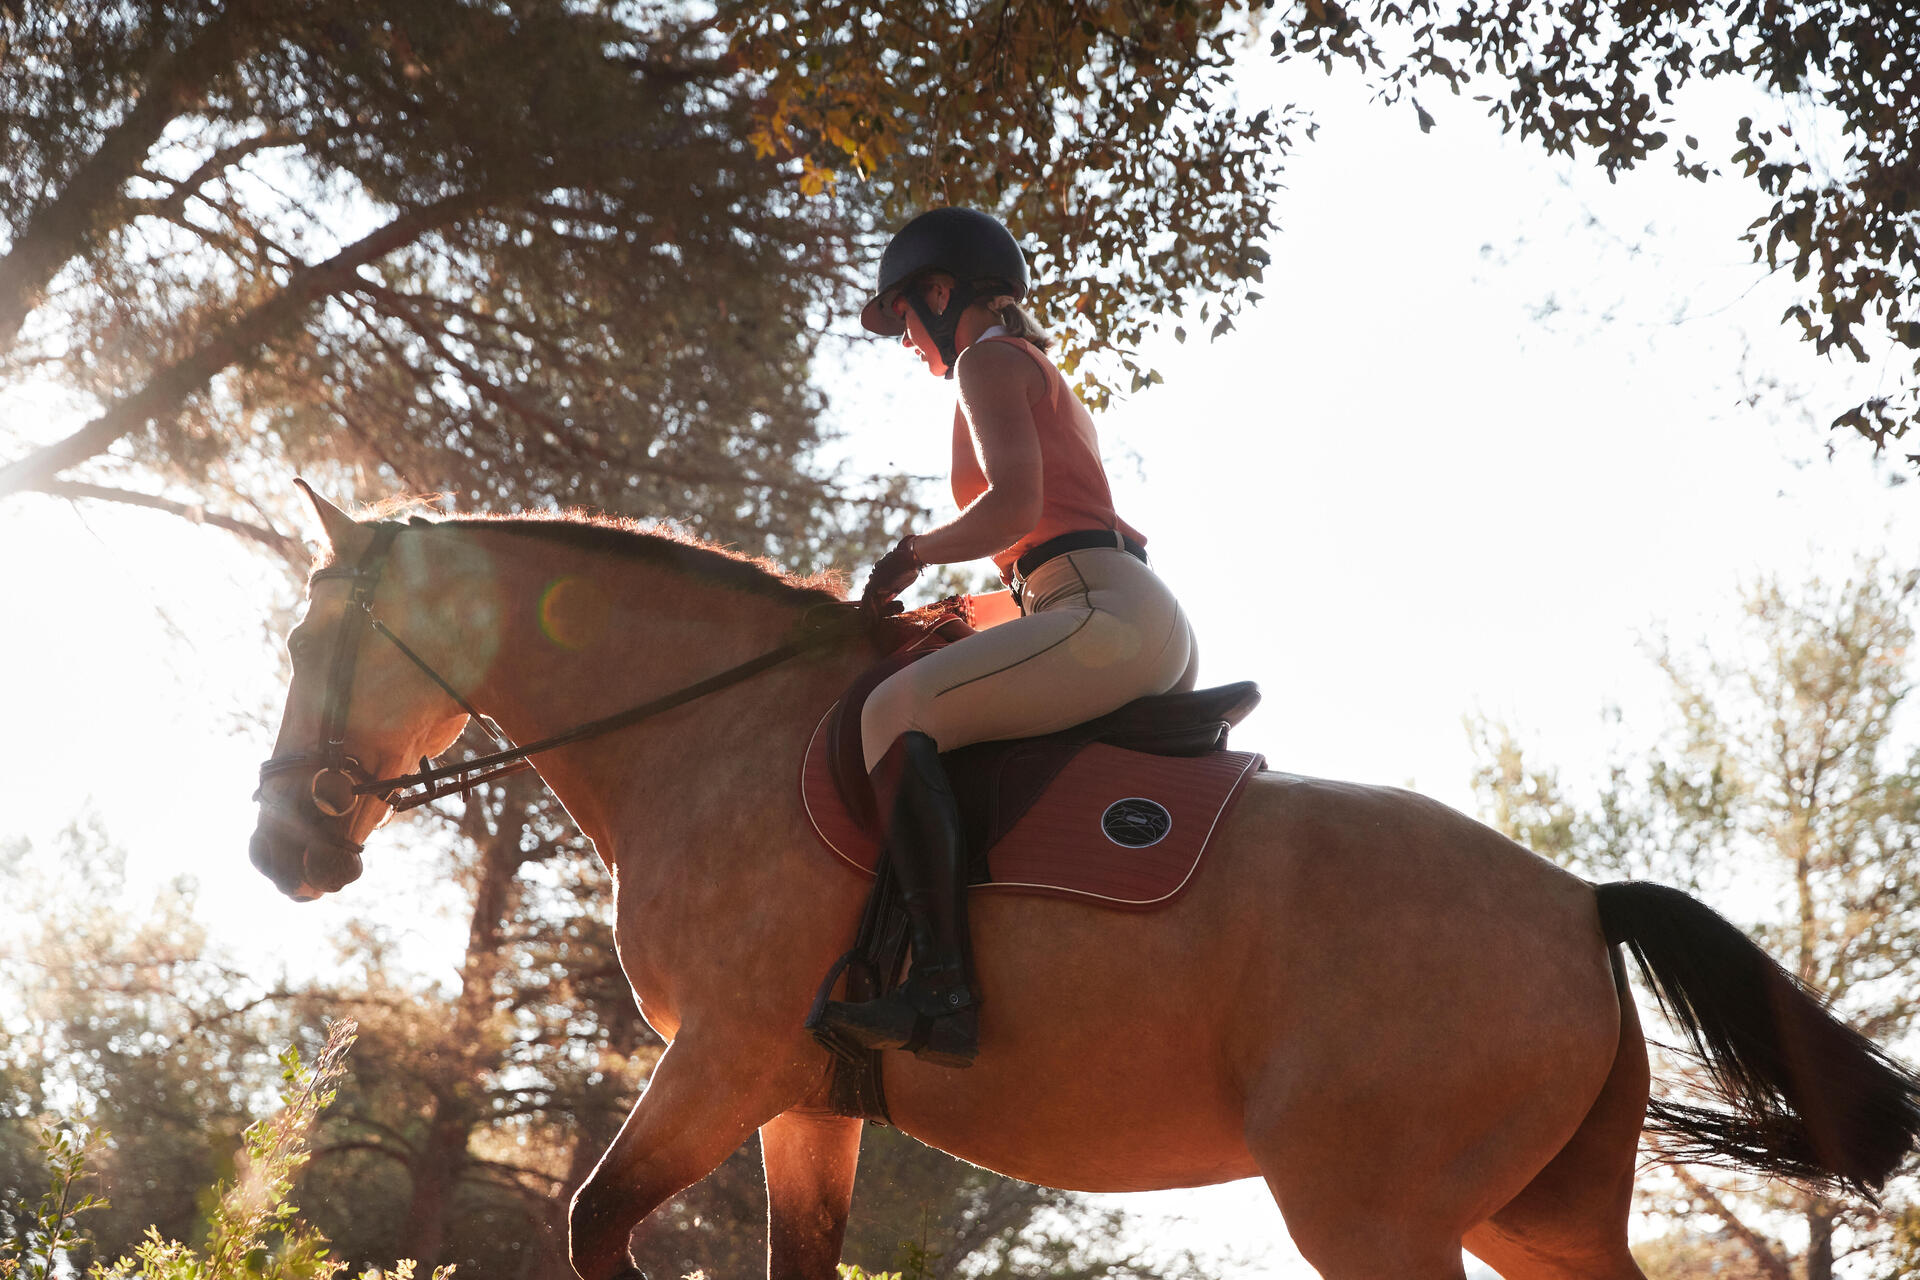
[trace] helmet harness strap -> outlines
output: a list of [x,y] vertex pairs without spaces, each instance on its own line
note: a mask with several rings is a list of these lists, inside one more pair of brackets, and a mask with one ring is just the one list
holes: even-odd
[[956,334],[963,313],[982,295],[969,281],[956,281],[949,291],[948,303],[944,312],[935,313],[924,299],[922,287],[910,286],[904,290],[905,297],[934,342],[946,366],[945,378],[954,379],[957,359]]

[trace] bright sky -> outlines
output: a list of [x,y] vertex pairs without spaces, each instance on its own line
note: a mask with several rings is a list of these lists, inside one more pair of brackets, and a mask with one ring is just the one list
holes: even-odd
[[[1915,487],[1891,487],[1860,445],[1803,422],[1779,397],[1745,406],[1740,369],[1811,390],[1820,425],[1843,403],[1832,389],[1857,371],[1825,368],[1776,324],[1787,294],[1752,268],[1735,236],[1758,211],[1738,183],[1705,189],[1655,171],[1609,186],[1602,177],[1501,138],[1468,102],[1422,100],[1440,124],[1422,137],[1409,111],[1371,108],[1346,80],[1295,78],[1289,96],[1314,104],[1322,133],[1292,160],[1265,304],[1225,341],[1153,352],[1167,384],[1101,418],[1123,514],[1149,534],[1157,568],[1181,596],[1202,639],[1204,683],[1258,679],[1267,701],[1235,738],[1285,770],[1407,785],[1471,810],[1465,714],[1500,716],[1577,778],[1605,758],[1602,706],[1621,704],[1628,738],[1643,741],[1660,722],[1663,692],[1639,645],[1661,625],[1679,642],[1725,632],[1744,581],[1773,572],[1792,582],[1884,547],[1911,563],[1920,544]],[[88,807],[130,848],[136,872],[198,875],[219,937],[245,953],[307,964],[345,920],[411,888],[407,827],[375,837],[367,876],[345,896],[304,908],[282,900],[245,860],[254,770],[272,734],[245,714],[278,700],[278,671],[261,644],[270,575],[225,535],[168,517],[15,499],[0,505],[0,671],[0,833],[46,837]],[[951,387],[920,375],[904,353],[877,349],[857,356],[847,385],[832,387],[857,465],[942,472]],[[1217,1242],[1243,1257],[1221,1273],[1255,1278],[1304,1274],[1262,1189],[1246,1183],[1202,1194],[1121,1198],[1154,1222],[1174,1211],[1192,1217],[1167,1240]],[[1257,58],[1248,103],[1278,91]]]

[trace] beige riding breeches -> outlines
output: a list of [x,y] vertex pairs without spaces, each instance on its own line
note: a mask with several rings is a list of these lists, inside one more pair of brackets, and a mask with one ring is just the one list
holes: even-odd
[[1170,591],[1150,568],[1123,550],[1105,547],[1066,553],[1042,564],[1025,583],[1023,616],[962,639],[900,670],[873,690],[862,714],[862,746],[869,771],[902,733],[916,730],[928,734],[943,751],[979,742],[1047,734],[1093,719],[1140,697],[1194,687],[1198,653],[1187,618]]

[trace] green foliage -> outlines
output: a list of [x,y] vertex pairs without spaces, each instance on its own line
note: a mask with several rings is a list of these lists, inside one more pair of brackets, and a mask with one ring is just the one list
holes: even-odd
[[48,1189],[31,1212],[18,1215],[9,1239],[0,1243],[0,1276],[10,1280],[52,1280],[62,1264],[86,1238],[78,1222],[81,1215],[108,1207],[106,1200],[80,1187],[89,1176],[86,1169],[88,1158],[97,1148],[104,1135],[49,1127],[42,1130],[40,1144],[49,1178]]
[[1920,1204],[1903,1209],[1893,1218],[1891,1248],[1873,1280],[1907,1280],[1920,1273]]
[[[1920,19],[1910,7],[1855,0],[1812,0],[1787,6],[1728,0],[1622,5],[1612,0],[1566,0],[1552,5],[1463,0],[1444,8],[1389,0],[1289,0],[1271,42],[1275,57],[1357,68],[1387,102],[1409,101],[1424,130],[1433,123],[1414,95],[1421,86],[1471,91],[1500,125],[1561,154],[1589,153],[1612,177],[1665,151],[1680,174],[1703,181],[1730,172],[1751,181],[1768,207],[1742,234],[1767,269],[1788,269],[1807,291],[1783,317],[1823,354],[1843,350],[1864,362],[1871,352],[1907,368],[1905,385],[1848,409],[1834,420],[1882,446],[1907,434],[1920,414],[1920,221],[1913,217],[1913,193],[1920,188],[1920,98],[1914,96],[1910,70],[1920,63]],[[1683,118],[1689,83],[1738,77],[1771,94],[1777,115],[1771,119],[1742,118],[1718,155]]]
[[[331,1028],[326,1042],[311,1068],[303,1067],[297,1048],[289,1046],[280,1058],[285,1091],[279,1112],[249,1127],[244,1136],[245,1157],[238,1178],[216,1192],[218,1207],[213,1216],[204,1256],[205,1268],[215,1275],[238,1274],[241,1268],[266,1280],[291,1280],[329,1274],[325,1241],[299,1221],[289,1197],[295,1176],[310,1158],[310,1138],[321,1113],[332,1103],[344,1070],[344,1059],[354,1040],[355,1024],[341,1021]],[[194,1254],[179,1246],[164,1246],[155,1238],[141,1253],[137,1267],[109,1266],[101,1280],[138,1276],[146,1280],[196,1271]]]
[[[170,1240],[151,1226],[129,1252],[113,1261],[97,1261],[86,1273],[88,1280],[334,1280],[346,1267],[332,1257],[326,1239],[301,1220],[289,1196],[295,1176],[309,1159],[313,1132],[345,1073],[344,1060],[356,1036],[352,1022],[333,1023],[312,1066],[304,1065],[296,1048],[289,1047],[280,1058],[284,1090],[278,1111],[246,1129],[239,1175],[210,1189],[213,1207],[203,1249]],[[11,1280],[51,1280],[90,1242],[77,1218],[107,1208],[105,1200],[80,1190],[89,1157],[100,1149],[105,1135],[49,1129],[42,1140],[51,1186],[33,1215],[0,1248],[0,1274]],[[404,1260],[390,1271],[370,1270],[364,1280],[413,1280],[415,1264]],[[434,1272],[435,1280],[447,1280],[451,1267]]]
[[[0,487],[102,497],[91,481],[209,487],[274,512],[290,466],[376,490],[448,491],[469,508],[552,500],[678,518],[808,569],[831,561],[833,544],[878,539],[869,505],[904,502],[899,483],[821,474],[812,462],[827,401],[812,382],[823,333],[842,332],[886,232],[930,203],[973,203],[1004,215],[1033,253],[1040,303],[1093,403],[1158,380],[1137,353],[1150,326],[1177,318],[1223,334],[1258,297],[1286,154],[1314,125],[1293,105],[1246,114],[1235,101],[1229,64],[1263,27],[1276,57],[1355,67],[1430,128],[1417,89],[1475,90],[1504,129],[1619,172],[1668,151],[1683,174],[1705,179],[1721,169],[1681,119],[1689,82],[1741,76],[1780,98],[1779,119],[1744,119],[1718,165],[1753,182],[1770,205],[1747,232],[1757,259],[1806,283],[1786,317],[1822,351],[1912,361],[1920,346],[1920,232],[1909,207],[1920,178],[1914,98],[1901,70],[1920,62],[1920,19],[1857,0],[1818,0],[1788,9],[1729,0],[1623,9],[1607,0],[1538,5],[1461,0],[1445,18],[1425,5],[1217,0],[1002,0],[628,5],[550,0],[251,0],[213,7],[174,0],[53,0],[0,9],[0,109],[8,182],[0,185],[0,375],[54,380],[98,411],[90,425],[59,443],[14,435]],[[1918,378],[1837,418],[1881,445],[1902,437],[1920,405]],[[1800,103],[1814,104],[1812,129],[1792,127]]]
[[720,12],[735,56],[764,79],[752,141],[761,156],[784,163],[805,192],[820,193],[840,175],[881,196],[883,229],[932,204],[970,204],[1002,213],[1031,252],[1047,320],[1063,327],[1068,365],[1099,352],[1081,384],[1089,403],[1103,405],[1115,385],[1136,393],[1158,379],[1132,353],[1152,321],[1198,301],[1215,337],[1227,331],[1243,306],[1258,300],[1281,163],[1296,130],[1312,131],[1296,111],[1243,113],[1233,101],[1229,64],[1252,29],[1249,12],[1234,4],[1113,0],[1093,4],[827,0],[799,5],[728,4]]
[[8,373],[52,377],[98,407],[92,427],[0,477],[0,490],[42,486],[119,440],[130,460],[97,463],[89,477],[220,487],[274,511],[289,466],[375,488],[452,492],[469,509],[546,499],[684,519],[724,539],[808,563],[838,498],[805,464],[823,401],[807,380],[844,235],[824,204],[794,197],[777,168],[752,160],[747,113],[698,18],[661,6],[256,0],[228,5],[62,0],[1,14],[0,105],[12,171],[31,176],[0,195],[8,251],[0,261],[0,361]]
[[[133,1248],[149,1225],[171,1238],[196,1239],[211,1206],[201,1202],[199,1190],[232,1172],[233,1151],[266,1084],[267,1042],[292,1034],[266,1014],[260,1002],[272,990],[247,980],[225,963],[194,916],[193,893],[180,883],[137,892],[126,884],[125,854],[95,827],[82,822],[42,848],[24,846],[18,863],[0,870],[0,880],[11,897],[36,904],[33,916],[0,940],[0,1006],[8,1011],[7,1035],[0,1039],[0,1087],[12,1086],[0,1123],[0,1158],[12,1165],[22,1147],[30,1151],[36,1118],[57,1114],[64,1126],[83,1126],[113,1135],[93,1153],[90,1166],[112,1207],[91,1217],[89,1249],[112,1255]],[[9,1209],[6,1190],[0,1190],[0,1225]]]
[[810,568],[825,560],[822,530],[867,534],[864,500],[900,501],[897,485],[818,475],[808,463],[825,400],[809,382],[822,333],[857,300],[882,233],[927,203],[971,201],[1004,213],[1035,252],[1043,303],[1068,330],[1070,354],[1109,353],[1084,371],[1096,403],[1118,374],[1138,390],[1155,379],[1131,354],[1149,320],[1196,301],[1223,333],[1259,279],[1288,121],[1234,108],[1226,68],[1245,23],[1214,7],[1008,5],[992,13],[937,5],[699,6],[419,0],[249,0],[215,9],[169,1],[61,0],[1,14],[0,111],[17,180],[0,194],[0,371],[55,378],[99,407],[90,426],[0,471],[0,493],[29,487],[78,494],[74,481],[153,478],[238,491],[264,511],[289,465],[375,487],[452,492],[468,508],[548,499],[685,519],[718,536]]

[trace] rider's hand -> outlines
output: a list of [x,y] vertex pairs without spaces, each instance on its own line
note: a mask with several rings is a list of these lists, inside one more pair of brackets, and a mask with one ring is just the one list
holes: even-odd
[[914,550],[912,535],[906,535],[876,563],[870,574],[861,601],[863,607],[876,612],[899,612],[898,607],[888,610],[885,606],[915,581],[923,565]]

